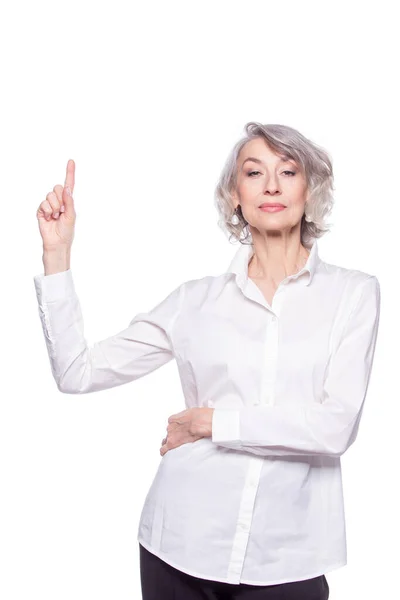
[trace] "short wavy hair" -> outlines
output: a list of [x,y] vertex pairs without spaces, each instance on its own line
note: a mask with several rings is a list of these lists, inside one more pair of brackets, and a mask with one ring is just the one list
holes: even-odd
[[331,213],[333,206],[333,182],[332,161],[330,155],[323,148],[307,138],[294,128],[278,124],[263,124],[256,122],[248,122],[244,127],[245,135],[235,144],[226,161],[215,189],[215,203],[219,216],[218,225],[229,237],[229,242],[233,238],[241,243],[252,243],[252,235],[239,205],[237,211],[239,222],[236,226],[230,222],[234,212],[231,191],[236,189],[237,181],[237,162],[240,151],[246,143],[255,138],[263,138],[272,150],[280,154],[285,154],[294,160],[305,176],[308,188],[307,216],[312,220],[306,221],[303,213],[301,225],[301,243],[308,247],[312,244],[313,240],[320,237],[330,230],[331,224],[326,222],[326,217]]

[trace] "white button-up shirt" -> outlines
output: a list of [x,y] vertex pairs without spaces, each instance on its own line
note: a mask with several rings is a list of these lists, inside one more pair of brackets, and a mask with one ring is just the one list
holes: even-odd
[[136,314],[126,329],[89,347],[84,338],[82,313],[70,270],[34,278],[40,316],[54,378],[61,393],[84,394],[132,382],[175,359],[185,399],[186,407],[213,407],[212,436],[169,450],[163,457],[145,501],[136,538],[145,548],[176,568],[193,576],[235,584],[273,585],[315,577],[347,564],[346,538],[340,458],[356,438],[368,386],[377,337],[380,305],[380,287],[376,277],[361,271],[341,267],[321,261],[315,240],[306,264],[297,274],[286,277],[278,286],[271,307],[256,284],[248,276],[248,264],[254,251],[253,245],[240,245],[226,273],[183,282],[149,312]]

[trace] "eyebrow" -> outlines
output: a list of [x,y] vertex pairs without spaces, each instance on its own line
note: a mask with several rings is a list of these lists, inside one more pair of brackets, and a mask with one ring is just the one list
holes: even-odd
[[[244,166],[245,162],[250,161],[257,162],[255,163],[263,164],[263,161],[255,157],[249,157],[245,159],[242,164],[242,168]],[[280,162],[284,162],[282,163],[288,162],[290,161],[295,162],[292,158],[286,155],[282,158],[280,158]]]

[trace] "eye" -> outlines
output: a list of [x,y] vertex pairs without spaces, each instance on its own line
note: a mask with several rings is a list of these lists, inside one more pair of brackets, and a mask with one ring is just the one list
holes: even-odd
[[[248,173],[248,176],[251,177],[256,174],[260,174],[260,172],[258,171],[252,171]],[[296,173],[292,171],[288,170],[286,170],[282,172],[284,173],[288,173],[291,175],[289,176],[294,176]]]

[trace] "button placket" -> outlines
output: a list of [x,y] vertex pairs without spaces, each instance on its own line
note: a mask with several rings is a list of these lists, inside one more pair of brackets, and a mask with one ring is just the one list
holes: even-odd
[[266,334],[265,347],[263,366],[263,378],[261,396],[258,404],[264,404],[271,405],[274,401],[274,389],[276,376],[278,353],[279,331],[279,323],[278,319],[280,311],[284,287],[278,287],[272,303],[272,310],[275,312],[270,317],[268,321]]
[[237,526],[233,543],[228,572],[229,583],[239,583],[245,559],[247,546],[250,533],[255,501],[264,461],[263,457],[253,456],[249,458],[249,465],[247,473],[246,481],[244,486],[239,510]]

